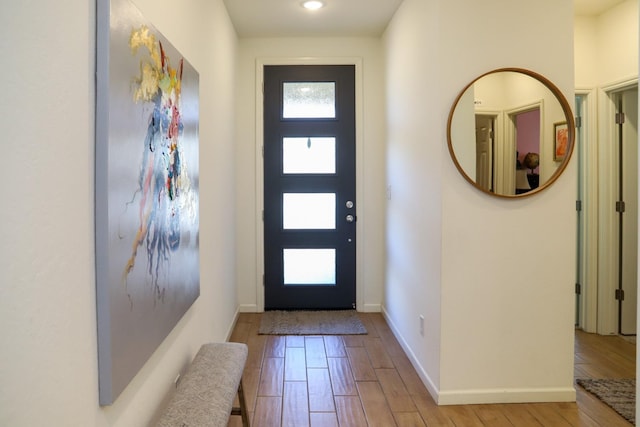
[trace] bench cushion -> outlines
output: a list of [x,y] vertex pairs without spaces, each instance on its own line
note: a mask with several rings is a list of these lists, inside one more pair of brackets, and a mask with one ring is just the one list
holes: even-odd
[[203,427],[207,426],[216,427],[226,427],[229,419],[235,397],[238,391],[248,352],[247,345],[238,343],[211,343],[203,345],[179,382],[176,390],[158,424],[161,427]]

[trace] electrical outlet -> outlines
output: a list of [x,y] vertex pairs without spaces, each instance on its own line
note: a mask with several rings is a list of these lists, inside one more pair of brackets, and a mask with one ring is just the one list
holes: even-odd
[[424,316],[422,315],[419,316],[419,321],[420,335],[424,336]]

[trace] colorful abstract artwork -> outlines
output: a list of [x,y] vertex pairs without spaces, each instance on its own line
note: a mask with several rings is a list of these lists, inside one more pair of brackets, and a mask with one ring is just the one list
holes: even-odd
[[198,73],[171,43],[146,20],[130,0],[98,0],[96,127],[96,265],[100,405],[109,405],[116,399],[199,296],[199,215],[198,211],[199,145],[198,133],[199,111],[198,98],[199,82]]

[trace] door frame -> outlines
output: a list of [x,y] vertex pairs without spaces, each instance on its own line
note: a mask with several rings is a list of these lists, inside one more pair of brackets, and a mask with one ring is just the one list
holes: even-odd
[[577,141],[576,152],[582,161],[582,170],[577,180],[582,181],[584,199],[582,201],[582,218],[581,229],[577,231],[583,235],[581,239],[583,250],[578,252],[578,256],[582,256],[581,265],[583,284],[579,298],[581,308],[578,320],[578,326],[586,332],[593,333],[597,332],[598,306],[598,223],[599,200],[598,195],[598,162],[597,125],[598,121],[597,112],[597,91],[593,88],[577,88],[574,94],[583,98],[583,114],[587,118],[582,120],[582,141]]
[[364,199],[364,171],[363,164],[364,160],[363,91],[363,61],[361,57],[276,57],[274,58],[257,58],[256,62],[255,77],[256,85],[255,89],[256,103],[255,121],[256,133],[255,149],[256,167],[256,210],[255,214],[256,224],[255,228],[256,236],[256,279],[255,277],[257,312],[263,312],[265,299],[264,274],[264,224],[263,220],[264,202],[264,167],[263,156],[264,134],[264,117],[263,94],[264,67],[270,65],[353,65],[355,69],[355,78],[356,174],[356,202],[358,219],[356,223],[356,311],[364,311],[364,287],[362,267],[363,254],[366,249],[363,244],[364,226],[366,219]]
[[638,86],[638,78],[634,77],[609,84],[601,87],[599,91],[599,151],[599,205],[598,256],[599,260],[598,277],[598,306],[597,333],[605,335],[616,335],[618,330],[618,303],[614,296],[615,290],[618,286],[617,259],[618,250],[617,245],[617,217],[613,208],[617,197],[617,182],[608,178],[618,174],[617,158],[617,144],[607,144],[607,141],[617,141],[617,127],[613,119],[616,109],[614,98],[615,93]]
[[[474,116],[480,115],[483,116],[489,116],[493,117],[494,127],[494,146],[492,163],[492,186],[494,193],[496,190],[497,183],[496,174],[496,168],[499,162],[497,161],[496,157],[498,153],[494,148],[504,145],[505,135],[505,116],[504,112],[505,111],[479,108],[474,111]],[[515,177],[515,170],[514,172],[514,179]]]
[[[544,99],[511,108],[505,111],[505,136],[504,149],[502,161],[503,173],[503,179],[500,190],[501,194],[515,194],[516,170],[509,165],[509,161],[515,163],[517,148],[517,135],[516,116],[523,113],[538,110],[540,119],[540,131],[538,144],[540,158],[546,158],[542,150],[544,149],[543,138],[545,134],[544,123]],[[545,176],[544,162],[541,162],[539,169],[539,177]]]

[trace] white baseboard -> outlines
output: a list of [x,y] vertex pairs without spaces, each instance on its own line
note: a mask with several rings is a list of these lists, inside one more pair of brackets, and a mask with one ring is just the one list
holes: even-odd
[[569,402],[576,402],[576,391],[573,387],[547,388],[488,389],[443,391],[438,389],[417,359],[415,355],[383,307],[382,313],[392,332],[405,352],[423,383],[434,400],[439,405],[487,404],[499,403]]
[[[240,304],[237,310],[241,313],[253,313],[262,312],[258,308],[257,304]],[[381,312],[381,304],[364,304],[359,311],[369,313],[374,313]]]
[[233,319],[229,328],[228,328],[225,341],[228,342],[230,339],[239,317],[240,310],[237,308],[234,314]]
[[240,304],[238,308],[238,312],[243,313],[256,313],[261,311],[257,309],[259,307],[255,304]]
[[415,355],[393,322],[389,317],[384,307],[381,307],[381,311],[392,332],[403,349],[420,378],[430,394],[437,403],[438,401],[438,389],[417,359]]
[[572,387],[567,388],[542,388],[520,389],[500,389],[470,390],[440,391],[436,400],[438,405],[455,405],[478,404],[511,403],[529,403],[552,402],[576,402],[576,390]]
[[381,312],[381,305],[379,304],[364,304],[362,307],[361,312],[370,313],[376,313]]

